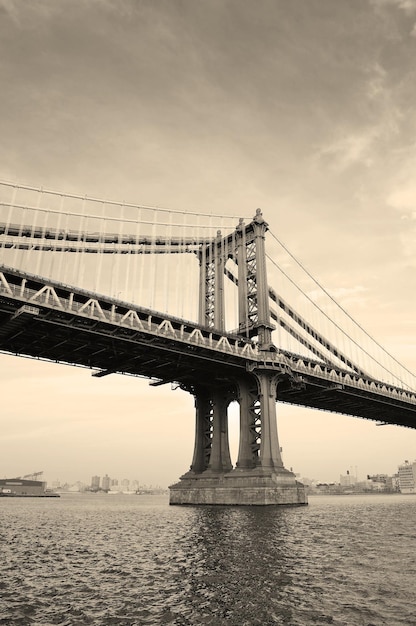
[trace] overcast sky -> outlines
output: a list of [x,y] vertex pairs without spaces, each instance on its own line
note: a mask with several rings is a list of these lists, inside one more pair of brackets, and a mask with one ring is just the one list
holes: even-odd
[[[260,206],[272,230],[357,320],[409,369],[416,372],[416,140],[416,0],[62,0],[0,0],[0,178],[81,194],[224,215],[251,215]],[[93,474],[138,478],[142,483],[168,485],[189,468],[193,447],[194,418],[193,399],[181,391],[149,387],[145,381],[119,376],[94,379],[89,371],[3,355],[0,360],[3,387],[1,395],[0,477],[44,470],[48,480],[89,480]],[[362,478],[368,473],[395,473],[400,462],[416,459],[416,431],[392,426],[377,427],[374,422],[278,405],[279,434],[285,465],[306,477],[333,481],[352,468]],[[237,428],[237,417],[230,416],[232,432]]]

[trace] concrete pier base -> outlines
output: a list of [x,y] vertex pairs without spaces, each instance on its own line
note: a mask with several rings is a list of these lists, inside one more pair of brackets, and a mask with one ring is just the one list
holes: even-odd
[[260,470],[234,470],[230,472],[213,475],[206,472],[199,474],[188,473],[181,477],[179,482],[169,487],[171,505],[307,505],[307,498],[304,485],[297,481],[293,473],[283,469],[266,473]]

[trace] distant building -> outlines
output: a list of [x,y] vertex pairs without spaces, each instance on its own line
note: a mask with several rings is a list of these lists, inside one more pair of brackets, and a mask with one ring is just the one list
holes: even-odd
[[98,491],[100,488],[100,477],[98,476],[93,476],[91,480],[91,490],[96,491]]
[[350,487],[356,484],[357,480],[355,476],[349,473],[351,472],[347,471],[347,473],[345,476],[341,475],[340,478],[340,485],[343,487]]
[[416,493],[416,461],[410,463],[406,460],[403,464],[399,466],[398,471],[398,480],[399,484],[400,492],[404,494]]
[[128,479],[122,479],[121,482],[121,486],[123,491],[129,491],[130,489],[130,480]]
[[367,480],[377,483],[381,483],[386,484],[389,478],[387,474],[376,474],[372,475],[367,475]]
[[14,479],[0,479],[0,495],[5,496],[43,496],[46,492],[46,483],[41,481],[22,479],[16,478]]
[[400,491],[399,478],[398,474],[396,474],[391,477],[390,476],[391,482],[392,490],[398,492]]
[[109,491],[110,489],[110,485],[111,481],[110,477],[106,474],[102,479],[102,490],[105,491]]
[[372,475],[367,475],[366,487],[372,491],[392,491],[392,482],[389,478],[387,474],[376,474]]

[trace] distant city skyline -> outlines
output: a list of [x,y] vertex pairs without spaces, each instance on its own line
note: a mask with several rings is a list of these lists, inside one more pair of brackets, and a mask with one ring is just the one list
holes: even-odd
[[[103,479],[107,478],[109,482],[108,488],[115,490],[121,489],[134,490],[140,487],[146,488],[167,489],[171,483],[167,484],[160,484],[153,480],[143,481],[136,477],[116,477],[106,472],[100,475],[96,474],[92,474],[89,478],[85,476],[79,476],[75,479],[57,478],[50,477],[47,472],[37,472],[23,476],[31,476],[35,479],[47,482],[49,487],[56,487],[65,485],[70,486],[81,485],[85,487],[98,486],[103,489]],[[401,467],[408,466],[415,468],[415,482],[416,480],[416,454],[415,458],[411,457],[397,461],[396,470],[392,472],[384,471],[371,472],[360,474],[358,467],[340,468],[339,472],[337,477],[326,478],[322,477],[298,475],[298,479],[305,480],[305,484],[313,483],[342,484],[342,479],[348,476],[356,483],[365,482],[369,476],[384,475],[391,477],[396,475],[397,476]],[[2,478],[15,478],[18,477],[3,473]],[[98,479],[98,483],[94,486],[94,479]],[[42,474],[37,476],[34,474]]]

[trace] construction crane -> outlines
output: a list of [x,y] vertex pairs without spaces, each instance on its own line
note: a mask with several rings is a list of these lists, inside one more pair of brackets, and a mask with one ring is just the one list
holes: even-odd
[[39,477],[43,475],[43,471],[38,471],[40,472],[35,472],[31,474],[16,477],[16,479],[22,479],[37,480],[38,478]]

